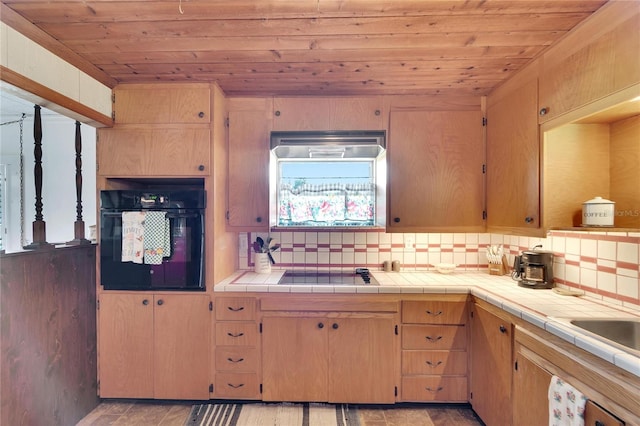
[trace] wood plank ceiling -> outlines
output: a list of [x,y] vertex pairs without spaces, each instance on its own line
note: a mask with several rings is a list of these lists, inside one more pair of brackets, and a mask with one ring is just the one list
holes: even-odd
[[216,81],[227,95],[363,95],[424,94],[485,95],[602,6],[607,0],[470,0],[466,1],[428,0],[153,0],[125,1],[103,0],[3,0],[0,19],[110,87],[119,83],[185,81]]

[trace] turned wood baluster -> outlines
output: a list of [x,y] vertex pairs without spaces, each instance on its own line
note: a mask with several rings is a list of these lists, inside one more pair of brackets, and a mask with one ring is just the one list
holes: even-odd
[[82,143],[80,126],[81,126],[80,122],[76,121],[75,126],[75,147],[76,157],[75,161],[76,171],[75,177],[76,193],[76,208],[77,216],[74,225],[74,240],[68,242],[67,244],[73,245],[84,244],[90,244],[90,241],[85,238],[85,224],[82,217],[82,213],[83,209],[82,204],[82,161],[81,157],[82,149]]
[[34,108],[35,112],[34,119],[34,149],[35,165],[34,169],[35,187],[35,193],[36,199],[35,206],[36,210],[35,215],[35,220],[32,225],[33,227],[33,242],[23,248],[28,249],[48,248],[53,246],[46,242],[46,225],[43,219],[42,210],[43,206],[42,199],[42,130],[40,106],[35,104]]

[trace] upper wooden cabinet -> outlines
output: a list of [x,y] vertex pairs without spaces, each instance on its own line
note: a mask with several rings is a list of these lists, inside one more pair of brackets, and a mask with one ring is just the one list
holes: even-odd
[[487,168],[486,172],[487,190],[487,226],[491,231],[506,232],[526,232],[532,229],[536,230],[541,226],[540,217],[540,148],[537,115],[538,80],[534,77],[510,88],[506,93],[499,91],[489,96],[487,102],[487,121],[486,142]]
[[196,126],[176,126],[170,127],[130,127],[98,129],[97,152],[98,174],[102,176],[183,176],[187,177],[208,175],[210,171],[210,131],[208,127]]
[[640,31],[640,9],[637,2],[622,2],[607,4],[591,19],[544,54],[541,60],[542,67],[540,83],[539,116],[540,123],[548,121],[582,106],[640,82]]
[[328,130],[380,130],[385,128],[382,97],[311,97],[288,98],[273,98],[273,130],[283,131]]
[[210,104],[211,94],[210,85],[206,83],[178,83],[174,84],[129,84],[117,86],[113,91],[114,101],[115,124],[146,124],[209,123],[211,119],[211,108]]
[[390,117],[390,128],[387,157],[388,163],[387,232],[441,232],[445,230],[461,232],[483,232],[484,187],[483,168],[485,149],[483,140],[482,115],[480,110],[467,111],[392,111]]
[[227,225],[239,229],[261,231],[267,230],[269,225],[269,115],[271,110],[268,99],[261,98],[255,99],[231,99],[229,103],[229,152],[228,157],[229,165],[228,192],[227,196],[228,202]]

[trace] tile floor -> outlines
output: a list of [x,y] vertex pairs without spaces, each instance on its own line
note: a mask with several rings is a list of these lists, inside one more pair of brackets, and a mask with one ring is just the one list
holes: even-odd
[[[159,401],[105,401],[78,423],[78,426],[100,426],[115,425],[126,426],[130,425],[141,426],[182,426],[190,413],[192,403],[187,401]],[[483,425],[468,405],[430,404],[397,404],[393,408],[377,406],[359,406],[360,422],[362,426],[406,426],[410,425],[435,426],[479,426]]]

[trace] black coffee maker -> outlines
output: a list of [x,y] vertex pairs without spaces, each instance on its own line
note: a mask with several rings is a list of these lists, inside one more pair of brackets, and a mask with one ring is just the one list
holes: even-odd
[[553,282],[554,278],[553,271],[553,253],[549,251],[537,250],[543,246],[537,245],[530,250],[522,252],[520,256],[515,256],[515,259],[512,274],[512,278],[517,281],[519,286],[536,289],[549,289],[553,287]]

